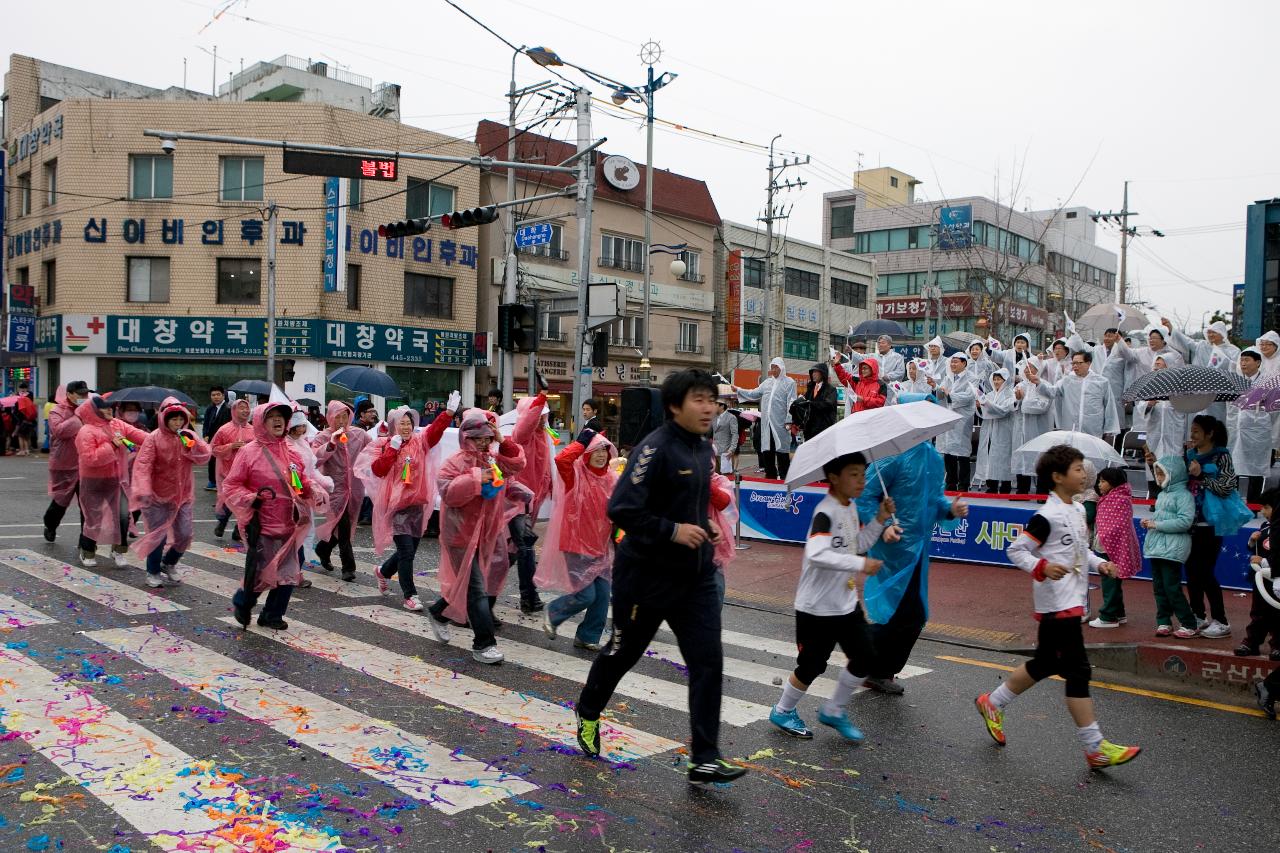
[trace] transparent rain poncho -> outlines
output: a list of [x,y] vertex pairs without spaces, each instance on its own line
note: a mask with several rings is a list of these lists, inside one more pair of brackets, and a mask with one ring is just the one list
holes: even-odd
[[[80,505],[84,520],[84,535],[97,543],[121,545],[120,516],[127,507],[130,478],[130,457],[147,438],[148,433],[120,419],[106,417],[96,404],[94,395],[78,406],[75,412],[83,425],[74,438],[79,465]],[[117,444],[114,438],[119,434],[126,444]]]
[[331,479],[333,486],[330,496],[329,510],[325,518],[317,523],[316,535],[318,541],[328,541],[344,515],[348,517],[354,530],[365,492],[363,481],[355,473],[355,463],[360,454],[371,441],[368,431],[352,427],[354,412],[348,404],[338,400],[331,400],[327,405],[326,420],[331,424],[344,410],[351,416],[347,426],[339,432],[331,426],[320,432],[312,439],[312,448],[315,453],[319,471]]
[[[588,462],[590,455],[600,449],[607,450],[609,461],[616,457],[616,447],[602,435],[596,434],[586,449],[576,441],[560,453],[556,460],[562,474],[555,482],[553,510],[534,581],[539,587],[569,593],[579,592],[600,576],[611,579],[614,552],[612,534],[612,523],[607,514],[608,502],[619,476],[608,462],[600,469],[593,469]],[[560,465],[568,457],[572,457],[570,466]]]
[[[144,557],[167,541],[172,548],[184,553],[190,546],[192,539],[191,509],[194,499],[192,470],[195,466],[207,463],[211,455],[208,445],[192,430],[189,411],[175,398],[169,397],[162,403],[158,415],[158,428],[149,434],[138,450],[131,474],[131,509],[142,512],[146,533],[132,544],[131,549],[136,555]],[[167,428],[166,421],[174,414],[183,415],[184,421],[178,433]]]

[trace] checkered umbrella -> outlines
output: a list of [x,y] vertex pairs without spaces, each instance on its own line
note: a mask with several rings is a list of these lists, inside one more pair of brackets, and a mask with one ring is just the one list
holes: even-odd
[[1280,374],[1263,381],[1235,399],[1234,404],[1241,409],[1254,408],[1268,412],[1280,412]]
[[1195,366],[1184,366],[1153,371],[1133,383],[1124,391],[1123,402],[1170,400],[1178,410],[1186,412],[1198,411],[1215,401],[1235,400],[1249,390],[1246,381],[1238,375],[1211,368]]

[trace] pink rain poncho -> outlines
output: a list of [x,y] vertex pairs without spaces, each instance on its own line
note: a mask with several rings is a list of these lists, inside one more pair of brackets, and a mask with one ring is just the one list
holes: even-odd
[[376,554],[380,555],[392,544],[394,535],[422,536],[429,521],[436,496],[436,476],[440,466],[439,442],[452,419],[448,412],[441,412],[427,429],[416,432],[396,449],[391,446],[401,419],[407,415],[417,429],[418,413],[407,405],[389,412],[384,424],[389,434],[372,440],[357,458],[356,471],[363,481],[373,504],[373,541]]
[[720,536],[719,540],[714,544],[713,561],[716,568],[723,573],[736,555],[735,538],[735,530],[738,520],[738,510],[733,501],[733,483],[727,477],[713,472],[711,482],[710,517],[711,523],[715,524]]
[[518,416],[511,439],[523,449],[526,461],[525,467],[514,479],[532,491],[533,497],[529,504],[530,519],[536,521],[541,506],[552,491],[552,451],[548,443],[548,436],[543,421],[543,411],[546,401],[545,393],[534,397],[521,399],[517,405]]
[[[158,426],[140,446],[133,465],[130,508],[143,514],[146,533],[132,544],[131,551],[144,557],[167,541],[174,550],[184,553],[192,542],[193,466],[207,464],[211,454],[208,445],[192,430],[189,411],[175,398],[169,397],[162,404],[158,414]],[[179,432],[174,432],[166,425],[169,418],[174,414],[183,416],[184,420]]]
[[590,453],[605,448],[611,461],[616,455],[615,447],[602,435],[597,434],[586,449],[577,440],[559,453],[555,460],[560,476],[555,483],[554,506],[548,526],[547,536],[534,580],[539,587],[570,593],[578,592],[601,576],[611,580],[614,551],[612,536],[612,524],[607,513],[608,502],[619,476],[608,463],[598,470],[587,463]]
[[[121,512],[127,508],[131,467],[129,457],[148,438],[148,433],[120,419],[104,417],[95,404],[95,394],[77,407],[75,413],[83,426],[75,435],[75,448],[78,455],[79,471],[80,505],[84,520],[83,535],[99,544],[122,545],[120,524]],[[134,445],[133,449],[115,441],[117,435]]]
[[48,493],[54,502],[63,507],[69,506],[79,482],[79,466],[76,449],[75,438],[82,426],[75,407],[68,401],[65,386],[59,386],[56,390],[54,399],[56,404],[49,414],[50,452],[48,466]]
[[335,440],[336,429],[331,426],[317,434],[311,443],[320,471],[334,482],[328,512],[324,520],[318,523],[316,533],[318,541],[328,541],[344,515],[348,516],[354,531],[365,492],[362,481],[355,475],[355,461],[371,440],[367,431],[352,427],[355,412],[343,401],[333,400],[328,403],[325,420],[332,425],[344,410],[349,416],[349,422]]
[[[496,431],[496,417],[477,409],[470,409],[465,413],[459,432],[460,450],[443,463],[437,481],[441,500],[440,519],[441,559],[439,573],[441,593],[447,602],[445,616],[459,623],[467,622],[467,596],[471,567],[476,560],[488,579],[497,556],[501,565],[507,565],[506,553],[508,509],[511,504],[502,493],[505,487],[487,498],[481,474],[495,464],[505,478],[514,478],[525,466],[524,451],[510,438],[502,440],[496,456],[474,450],[467,436],[479,436],[486,430]],[[492,592],[493,586],[486,582],[486,590]]]
[[[303,461],[290,447],[286,438],[272,436],[265,426],[266,417],[272,409],[283,409],[286,423],[291,412],[286,404],[262,403],[254,409],[252,417],[253,440],[237,453],[231,469],[223,483],[223,499],[235,515],[239,528],[246,531],[256,514],[260,524],[261,563],[258,567],[253,593],[285,585],[295,585],[302,579],[297,551],[309,528],[311,508],[323,511],[327,506],[327,494],[306,479]],[[253,505],[262,489],[270,489],[274,496],[264,494],[256,511]],[[295,473],[301,488],[295,488],[292,483]]]
[[215,509],[220,512],[226,504],[223,485],[233,466],[234,460],[240,448],[233,446],[241,442],[246,445],[254,440],[254,431],[250,423],[250,405],[246,399],[240,398],[231,405],[232,420],[220,427],[210,442],[211,452],[217,461],[216,471],[217,499]]

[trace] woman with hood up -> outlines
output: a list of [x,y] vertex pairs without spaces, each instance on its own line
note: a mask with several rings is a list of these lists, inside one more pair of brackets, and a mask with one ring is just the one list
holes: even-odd
[[[545,392],[536,396],[523,398],[517,403],[515,425],[511,438],[525,452],[526,466],[513,480],[529,490],[528,501],[518,501],[510,510],[514,513],[508,524],[509,532],[515,548],[521,611],[526,614],[540,612],[544,606],[535,583],[537,563],[534,547],[538,537],[533,531],[543,504],[552,493],[553,450],[549,438]],[[491,592],[500,592],[491,585]]]
[[330,559],[335,546],[339,551],[343,581],[353,581],[356,575],[356,563],[351,540],[364,494],[363,483],[355,472],[356,459],[371,440],[367,431],[351,427],[354,410],[342,400],[330,400],[326,410],[326,427],[311,440],[319,470],[333,482],[329,511],[316,530],[316,553],[324,570],[330,572],[334,569]]
[[445,640],[444,623],[450,619],[458,623],[469,622],[473,635],[473,660],[488,664],[502,663],[503,656],[497,647],[486,576],[497,554],[505,560],[507,523],[504,489],[507,477],[515,477],[525,466],[524,452],[516,442],[502,436],[490,414],[475,408],[465,411],[459,430],[460,449],[442,465],[437,481],[441,499],[440,535],[441,557],[439,572],[441,596],[430,608],[431,623],[438,639]]
[[311,509],[325,510],[328,495],[305,476],[303,459],[291,448],[285,434],[293,409],[286,403],[262,403],[254,409],[252,417],[254,440],[240,448],[222,485],[221,497],[234,513],[240,528],[246,531],[247,546],[245,580],[233,598],[234,617],[246,629],[259,597],[264,591],[268,594],[257,622],[260,627],[286,631],[284,617],[293,589],[302,578],[297,552],[309,528]]
[[914,358],[906,360],[906,377],[901,383],[893,383],[894,389],[897,393],[932,394],[932,388],[928,385],[929,369],[929,363],[927,359]]
[[146,560],[147,586],[154,588],[178,585],[182,579],[177,565],[192,541],[192,511],[194,496],[192,472],[195,466],[207,464],[211,454],[209,447],[191,427],[191,414],[175,397],[168,397],[160,406],[158,428],[147,436],[137,453],[132,472],[131,509],[142,512],[146,533],[133,544],[132,551]]
[[[210,443],[211,452],[216,461],[217,500],[215,506],[217,522],[214,531],[215,537],[221,538],[233,512],[226,502],[223,485],[239,451],[254,440],[254,430],[250,423],[251,408],[247,399],[242,397],[231,403],[231,420],[218,429]],[[233,541],[239,542],[241,538],[238,526],[233,526]]]
[[1038,454],[1016,452],[1018,448],[1053,428],[1052,401],[1038,393],[1036,385],[1040,378],[1042,363],[1038,357],[1033,357],[1020,363],[1017,370],[1019,380],[1014,388],[1015,404],[1011,444],[1015,451],[1012,455],[1011,473],[1016,477],[1015,493],[1024,495],[1033,493],[1037,488],[1035,468]]
[[[1145,400],[1134,403],[1134,422],[1145,424],[1146,436],[1146,446],[1157,461],[1167,456],[1182,454],[1188,436],[1189,422],[1188,414],[1179,411],[1170,401]],[[1149,467],[1148,497],[1154,498],[1160,491],[1155,482],[1154,471]],[[1153,370],[1167,369],[1164,356],[1159,355],[1154,359]]]
[[79,467],[76,455],[75,437],[83,425],[75,411],[88,393],[87,382],[74,381],[56,389],[54,397],[55,405],[48,415],[48,426],[50,449],[48,465],[48,493],[51,499],[43,519],[44,537],[47,542],[55,542],[57,529],[79,488]]
[[811,440],[823,431],[835,424],[837,417],[837,393],[830,381],[828,367],[826,363],[819,363],[812,366],[808,373],[809,379],[803,396],[808,403],[808,414],[803,427],[803,433],[806,440]]
[[970,460],[972,449],[973,418],[976,410],[977,388],[974,376],[969,370],[969,356],[962,352],[956,352],[950,357],[948,374],[944,380],[936,384],[935,393],[938,404],[950,409],[961,417],[951,430],[937,437],[934,445],[944,458],[946,475],[945,486],[947,491],[967,491],[971,488]]
[[979,388],[986,387],[992,374],[997,367],[995,361],[988,357],[986,345],[979,338],[970,343],[967,349],[970,361],[969,369],[975,378]]
[[94,393],[77,407],[76,412],[83,426],[76,434],[75,442],[79,465],[80,503],[84,524],[80,537],[79,556],[81,564],[87,567],[97,566],[96,549],[98,543],[111,543],[115,566],[120,567],[127,565],[127,539],[130,522],[129,509],[130,457],[147,438],[148,433],[122,420],[113,417],[111,402]]
[[853,402],[853,413],[883,407],[886,403],[886,395],[879,377],[880,363],[874,359],[863,359],[857,366],[858,375],[857,379],[840,363],[833,359],[836,375],[852,396]]
[[439,413],[428,429],[418,431],[418,412],[410,406],[401,406],[390,412],[385,421],[387,435],[373,440],[362,453],[357,462],[357,470],[372,475],[372,481],[365,480],[373,502],[373,540],[375,552],[380,557],[390,544],[394,550],[374,573],[380,592],[387,594],[389,578],[398,577],[405,609],[415,612],[423,610],[414,579],[414,561],[436,498],[436,480],[441,455],[437,447],[452,419],[452,413],[446,410]]
[[[305,412],[294,403],[295,407],[289,420],[286,437],[291,448],[303,461],[303,472],[309,482],[326,493],[326,503],[333,489],[333,481],[318,472],[315,452],[311,448],[308,433],[315,434],[316,430],[307,417]],[[303,542],[299,549],[299,563],[303,568],[306,564],[306,549],[311,548],[314,552],[315,540],[315,516],[313,512]],[[311,580],[306,577],[304,571],[297,588],[308,588],[312,586]]]
[[1271,329],[1256,340],[1255,345],[1263,355],[1261,372],[1266,379],[1280,374],[1280,334]]
[[991,383],[993,390],[978,397],[976,403],[982,422],[979,434],[975,478],[978,482],[985,483],[988,493],[1009,494],[1012,485],[1013,425],[1012,415],[1016,405],[1013,383],[1009,379],[1009,370],[1000,367],[991,374]]
[[552,601],[543,612],[543,629],[549,638],[555,639],[559,625],[578,613],[586,612],[575,634],[574,647],[598,652],[609,608],[613,555],[612,524],[607,513],[608,502],[619,476],[610,464],[617,452],[604,436],[585,430],[555,457],[559,477],[555,484],[554,507],[547,531],[547,539],[535,578],[540,587],[564,591],[564,595]]
[[933,378],[936,382],[940,382],[945,378],[948,371],[948,360],[945,356],[945,347],[941,337],[936,336],[925,344],[926,359],[925,378]]

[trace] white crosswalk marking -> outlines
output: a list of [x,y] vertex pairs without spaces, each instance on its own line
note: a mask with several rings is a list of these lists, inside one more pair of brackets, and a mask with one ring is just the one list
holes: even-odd
[[[509,663],[551,674],[560,678],[585,683],[592,661],[588,658],[581,658],[517,642],[500,637],[498,646]],[[684,708],[687,703],[687,685],[648,676],[632,671],[625,676],[616,690],[617,694],[671,708]],[[431,617],[385,606],[363,606],[343,608],[335,608],[335,612],[347,614],[389,628],[427,638],[433,637],[425,620]],[[722,700],[721,718],[725,723],[741,727],[768,718],[769,706],[725,696]],[[450,646],[471,650],[471,632],[455,630]]]
[[535,789],[536,785],[502,772],[421,736],[377,720],[188,641],[160,627],[144,627],[88,632],[87,637],[242,715],[363,772],[449,815]]
[[[99,701],[82,684],[72,684],[13,650],[0,648],[0,701],[4,731],[14,733],[145,836],[150,843],[163,850],[265,849],[256,843],[270,844],[269,850],[316,851],[337,849],[342,839],[309,829],[299,818],[277,813],[273,805],[240,785],[238,775],[221,771],[213,761],[199,761]],[[189,808],[193,798],[205,801],[203,808]]]
[[11,628],[28,627],[34,625],[55,623],[56,620],[40,612],[7,595],[0,594],[0,625]]
[[[350,582],[346,582],[327,574],[307,571],[304,576],[311,580],[315,588],[350,598],[362,598],[375,597],[379,595],[377,588]],[[229,551],[222,547],[195,541],[187,553],[235,566],[242,569],[244,565],[244,554],[233,551]]]
[[[499,722],[522,731],[577,749],[574,720],[570,709],[353,639],[290,619],[288,631],[266,633],[269,637],[290,647],[334,662],[432,699]],[[617,763],[676,749],[681,743],[607,721],[602,724],[607,750],[604,757]],[[235,624],[232,618],[222,618],[224,622]]]
[[188,610],[189,608],[148,592],[25,549],[0,550],[0,562],[37,579],[57,586],[123,614],[132,616]]

